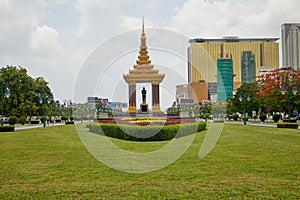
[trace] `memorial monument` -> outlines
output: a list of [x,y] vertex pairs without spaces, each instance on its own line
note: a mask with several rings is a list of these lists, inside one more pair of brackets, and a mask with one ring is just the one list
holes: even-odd
[[[140,37],[141,41],[138,59],[132,70],[129,70],[129,74],[123,74],[123,78],[127,83],[129,87],[129,104],[128,110],[129,114],[136,114],[136,83],[151,83],[152,87],[152,113],[154,114],[158,113],[162,113],[160,107],[159,86],[165,76],[164,74],[159,74],[159,70],[154,69],[154,65],[151,64],[151,60],[149,58],[148,52],[148,48],[146,44],[146,37],[144,29],[144,20],[142,20],[142,33]],[[143,93],[144,90],[145,94],[142,94],[143,102],[140,106],[142,112],[146,108],[141,105],[146,104],[146,91],[143,87]],[[147,109],[144,113],[149,113],[148,104]]]

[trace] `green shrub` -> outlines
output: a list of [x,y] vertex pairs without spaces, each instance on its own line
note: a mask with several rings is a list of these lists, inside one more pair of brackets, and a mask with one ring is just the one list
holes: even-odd
[[265,122],[266,118],[267,118],[266,114],[260,114],[259,119],[260,117],[261,122]]
[[237,121],[239,117],[237,114],[233,114],[232,119],[233,117],[234,121]]
[[206,130],[206,123],[204,122],[199,122],[198,124],[198,128],[197,132],[200,132]]
[[22,124],[23,126],[26,122],[26,117],[22,117],[24,116],[20,117],[18,120],[18,123]]
[[62,121],[66,121],[68,118],[69,117],[63,116],[61,118]]
[[44,123],[46,119],[43,115],[40,119],[41,123]]
[[297,123],[292,123],[284,122],[280,122],[282,123],[277,123],[277,128],[289,128],[298,129],[299,124]]
[[206,122],[201,122],[199,123],[172,124],[165,126],[156,125],[144,126],[140,126],[121,124],[103,124],[99,123],[91,124],[88,127],[91,132],[103,135],[110,137],[126,140],[137,141],[163,141],[181,137],[193,134],[199,131],[206,130]]
[[280,119],[281,115],[277,114],[274,114],[272,117],[273,120],[276,124]]
[[62,122],[62,120],[60,119],[55,119],[55,122]]
[[70,118],[70,121],[73,121],[74,119],[74,117],[72,115]]
[[0,132],[13,132],[15,130],[15,126],[10,126],[12,125],[8,126],[0,126]]
[[16,124],[18,119],[17,118],[16,116],[10,116],[8,121],[9,125],[15,125]]
[[284,122],[296,123],[298,121],[294,118],[290,118],[290,121],[288,118],[284,118],[286,119],[283,119],[283,123]]
[[74,124],[74,121],[66,121],[65,124],[67,125]]
[[40,122],[40,120],[30,120],[30,124],[39,124]]

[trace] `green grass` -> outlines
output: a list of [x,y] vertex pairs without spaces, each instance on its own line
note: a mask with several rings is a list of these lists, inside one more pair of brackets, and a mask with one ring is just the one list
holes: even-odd
[[[62,126],[18,131],[11,133],[0,133],[0,199],[231,199],[300,199],[300,131],[296,130],[226,124],[219,140],[212,152],[202,160],[197,157],[205,135],[206,131],[197,134],[193,143],[184,155],[174,163],[158,171],[142,174],[130,174],[114,170],[97,161],[85,148],[81,142],[74,126]],[[111,139],[117,145],[127,150],[137,152],[146,152],[158,149],[169,142],[148,142],[144,143],[124,141]]]

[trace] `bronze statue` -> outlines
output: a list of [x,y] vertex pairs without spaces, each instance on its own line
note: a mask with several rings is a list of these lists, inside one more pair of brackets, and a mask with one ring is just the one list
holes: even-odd
[[142,93],[142,100],[143,104],[146,104],[146,95],[147,91],[146,90],[144,86],[141,93]]

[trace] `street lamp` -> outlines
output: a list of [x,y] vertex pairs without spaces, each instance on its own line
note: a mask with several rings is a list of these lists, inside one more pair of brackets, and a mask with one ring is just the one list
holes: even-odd
[[[292,83],[291,83],[289,84],[288,85],[288,122],[290,122],[291,111],[291,107],[290,103],[291,105],[290,99],[290,95],[291,87],[293,87],[293,89],[293,91],[292,89],[294,95],[298,92],[296,87],[295,86],[294,88]],[[287,92],[286,91],[283,85],[281,92],[283,95]]]
[[4,113],[4,98],[7,97],[7,99],[10,95],[10,91],[8,87],[4,86],[5,87],[1,87],[0,90],[0,96],[2,104],[2,109],[1,114],[2,118],[1,122],[1,126],[3,126],[4,120],[4,115],[3,117]]
[[244,108],[243,117],[244,125],[248,124],[246,122],[246,115],[245,117],[246,113],[246,101],[250,101],[250,97],[249,94],[247,98],[243,98],[241,95],[239,98],[239,100],[242,101],[244,100]]
[[41,104],[44,103],[44,127],[46,127],[46,102],[49,103],[50,103],[51,99],[46,95],[45,97],[44,95],[44,99],[42,95],[40,95],[40,102]]

